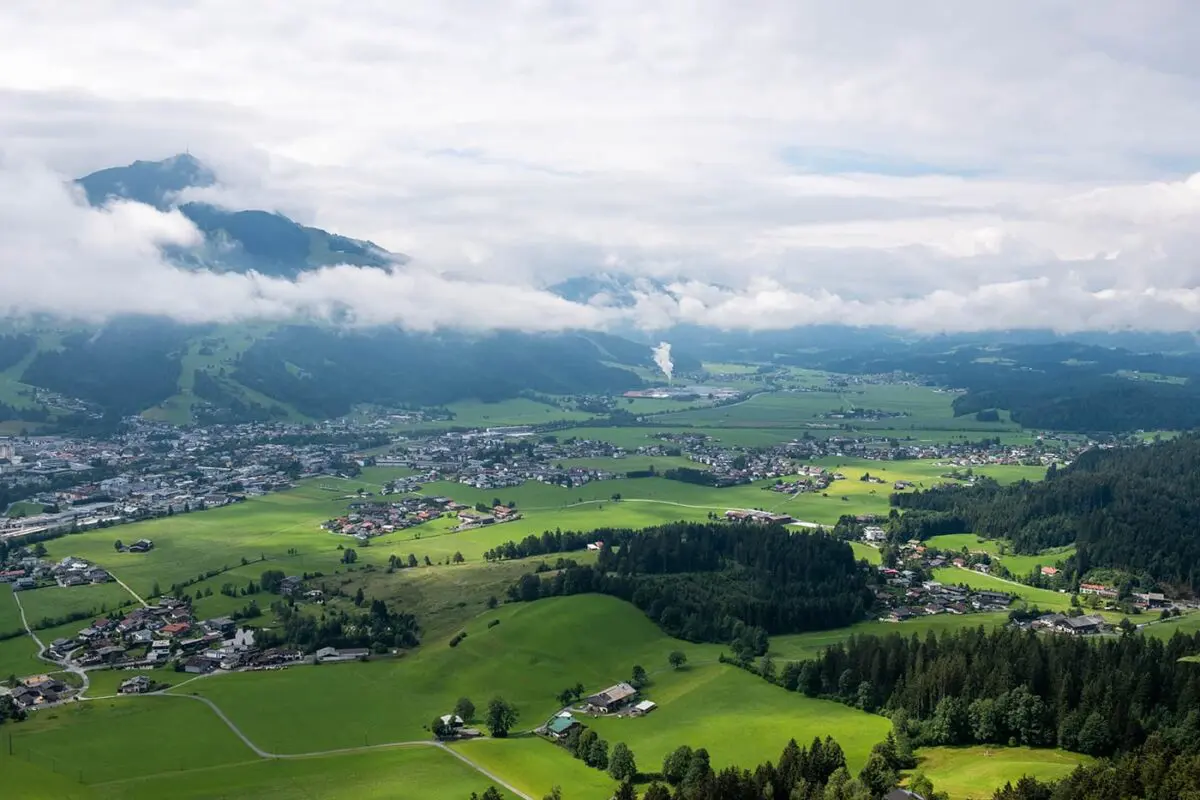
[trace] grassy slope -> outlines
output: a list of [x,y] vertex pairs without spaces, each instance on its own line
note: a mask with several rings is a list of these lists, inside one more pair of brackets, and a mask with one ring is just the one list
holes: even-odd
[[30,719],[6,732],[11,733],[16,756],[65,773],[88,784],[180,770],[189,770],[248,761],[256,758],[210,710],[200,703],[180,698],[148,698],[104,700],[57,708],[32,715]]
[[929,546],[941,549],[958,551],[965,547],[971,551],[981,551],[989,553],[994,559],[998,560],[1015,575],[1021,576],[1027,575],[1041,566],[1055,566],[1068,558],[1076,552],[1074,545],[1047,550],[1037,555],[1000,554],[1001,541],[984,539],[972,533],[937,535],[926,542]]
[[1027,603],[1049,611],[1067,611],[1070,607],[1070,595],[1049,590],[1009,582],[971,570],[952,567],[947,567],[932,571],[934,579],[948,585],[965,584],[973,588],[1014,593]]
[[770,653],[779,660],[799,660],[816,657],[824,648],[843,641],[854,635],[874,635],[883,636],[898,634],[908,637],[914,635],[924,638],[929,631],[940,634],[944,632],[979,626],[990,629],[1002,626],[1007,623],[1007,612],[988,612],[960,616],[945,614],[918,618],[902,623],[892,623],[873,620],[834,630],[772,637],[770,645]]
[[55,772],[48,767],[17,757],[9,757],[6,751],[0,754],[0,771],[4,796],[26,800],[93,800],[98,797],[93,790],[71,778]]
[[533,736],[524,736],[505,740],[481,740],[455,745],[463,754],[493,773],[499,775],[517,788],[536,798],[545,797],[555,785],[562,787],[564,796],[573,800],[610,800],[617,785],[606,773],[590,768],[553,744]]
[[51,665],[37,658],[37,647],[31,638],[27,636],[21,636],[0,641],[0,679],[6,679],[11,675],[15,675],[19,678],[34,674],[40,674],[46,672]]
[[[51,626],[44,624],[46,618],[54,618],[77,612],[85,612],[90,616],[100,616],[109,611],[116,613],[119,607],[129,606],[137,601],[117,582],[73,587],[52,586],[21,592],[21,600],[30,624],[35,630]],[[84,627],[89,620],[84,620]]]
[[[577,596],[502,607],[465,626],[469,636],[454,649],[442,641],[429,643],[426,649],[397,661],[295,668],[279,674],[245,673],[190,684],[184,691],[197,691],[219,703],[260,745],[287,753],[427,737],[427,721],[451,708],[459,695],[470,696],[481,709],[494,694],[502,695],[520,709],[522,730],[534,727],[556,710],[555,693],[578,680],[592,691],[627,677],[636,662],[652,673],[654,683],[647,695],[662,707],[644,720],[622,721],[630,727],[601,733],[614,741],[623,740],[650,762],[661,759],[663,750],[687,741],[708,746],[719,763],[759,761],[762,751],[774,753],[793,735],[833,734],[858,764],[887,728],[883,720],[825,701],[812,701],[770,685],[740,670],[714,663],[719,646],[682,643],[665,636],[634,607],[606,596]],[[683,649],[694,667],[676,673],[665,666],[668,652]],[[488,629],[486,622],[500,618],[501,625]],[[321,727],[305,723],[312,718],[322,719]],[[596,725],[619,724],[609,719]]]
[[257,800],[290,800],[295,797],[313,800],[340,800],[344,798],[359,800],[438,800],[442,798],[466,798],[473,792],[481,794],[490,784],[486,778],[449,754],[432,748],[402,748],[382,751],[283,761],[256,761],[191,772],[184,775],[165,775],[103,784],[94,788],[97,797],[125,800],[158,800],[167,797],[183,800],[209,800],[213,798],[253,798]]
[[941,747],[918,750],[919,768],[932,780],[935,790],[948,792],[952,800],[983,800],[992,796],[994,790],[1000,788],[1007,782],[1015,783],[1023,776],[1027,775],[1044,780],[1052,780],[1066,776],[1079,764],[1091,761],[1087,756],[1054,749],[978,747],[957,748]]

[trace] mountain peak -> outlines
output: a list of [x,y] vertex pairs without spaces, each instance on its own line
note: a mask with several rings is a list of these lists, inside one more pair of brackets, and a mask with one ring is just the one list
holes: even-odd
[[126,166],[109,168],[92,173],[76,181],[86,192],[89,203],[99,206],[115,198],[137,201],[163,209],[169,207],[175,195],[187,188],[211,186],[216,183],[215,173],[189,153],[181,153],[159,161],[136,161]]

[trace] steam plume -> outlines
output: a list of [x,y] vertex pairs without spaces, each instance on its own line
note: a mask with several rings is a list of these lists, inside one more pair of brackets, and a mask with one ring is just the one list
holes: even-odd
[[671,345],[666,342],[662,342],[653,349],[653,353],[654,361],[664,374],[669,382],[672,380],[674,367],[671,357]]

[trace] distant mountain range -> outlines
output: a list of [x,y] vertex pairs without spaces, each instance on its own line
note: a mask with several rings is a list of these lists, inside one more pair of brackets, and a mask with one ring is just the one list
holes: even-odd
[[231,210],[200,202],[178,202],[180,194],[190,188],[205,188],[218,184],[218,176],[192,155],[182,154],[160,161],[137,161],[130,165],[100,170],[76,180],[92,205],[101,206],[115,199],[132,200],[164,210],[176,208],[205,235],[204,245],[192,248],[169,248],[164,254],[176,264],[190,268],[243,273],[253,271],[267,276],[293,278],[307,270],[338,264],[383,268],[407,262],[407,256],[391,253],[372,242],[355,239],[299,224],[281,213],[262,210]]

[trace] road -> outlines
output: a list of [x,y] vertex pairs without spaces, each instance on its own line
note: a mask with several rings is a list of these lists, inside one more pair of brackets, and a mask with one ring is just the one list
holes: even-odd
[[90,680],[86,671],[69,661],[59,661],[51,658],[45,654],[47,649],[44,643],[34,632],[27,620],[25,610],[20,600],[19,593],[14,591],[12,595],[18,606],[20,612],[22,623],[27,633],[38,647],[38,658],[59,667],[61,671],[66,671],[80,676],[83,684],[77,696],[82,697],[90,686]]

